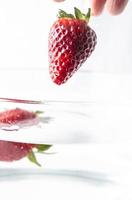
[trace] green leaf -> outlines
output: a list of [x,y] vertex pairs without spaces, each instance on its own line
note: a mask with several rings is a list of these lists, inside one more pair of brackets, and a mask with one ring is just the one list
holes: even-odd
[[63,10],[60,9],[59,12],[58,17],[61,18],[67,18],[78,19],[85,20],[87,23],[89,21],[91,14],[91,9],[89,8],[87,13],[85,14],[81,12],[78,8],[74,7],[74,10],[75,16],[71,14],[67,13]]
[[35,111],[36,115],[39,115],[45,113],[42,111],[39,110]]
[[85,18],[86,18],[86,19],[88,22],[91,16],[91,8],[89,8]]
[[60,9],[59,12],[58,17],[61,18],[75,18],[74,15],[66,13],[65,11]]
[[91,14],[91,10],[89,7],[87,14],[82,13],[79,9],[75,7],[74,10],[76,18],[79,19],[86,20],[88,22],[90,18]]
[[75,15],[77,19],[82,19],[83,18],[83,14],[82,13],[78,8],[74,7],[74,9]]
[[37,152],[42,152],[46,151],[50,148],[51,148],[52,145],[42,144],[40,144],[36,146],[37,150],[39,151]]
[[32,151],[28,154],[27,158],[33,163],[40,167],[42,166],[39,164],[33,151]]

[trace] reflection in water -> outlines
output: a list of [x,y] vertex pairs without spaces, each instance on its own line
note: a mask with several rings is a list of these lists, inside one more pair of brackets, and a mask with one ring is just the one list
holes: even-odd
[[50,123],[53,119],[52,117],[47,116],[45,117],[39,117],[38,119],[38,117],[34,119],[30,120],[24,120],[18,123],[14,124],[4,124],[0,123],[0,129],[6,131],[19,131],[19,129],[21,129],[28,128],[32,126],[36,126],[39,127],[39,125],[43,123],[46,124]]
[[94,172],[85,170],[76,170],[58,169],[9,169],[3,168],[5,169],[0,169],[0,182],[3,181],[8,181],[23,180],[27,179],[26,180],[30,179],[32,180],[35,178],[39,178],[37,179],[43,178],[47,176],[54,178],[57,177],[65,178],[66,177],[71,180],[75,179],[82,182],[95,184],[99,185],[110,184],[114,184],[114,181],[109,178],[106,174],[98,172]]
[[46,123],[47,124],[51,122],[52,120],[53,122],[53,117],[47,116],[43,117],[39,117],[40,123]]

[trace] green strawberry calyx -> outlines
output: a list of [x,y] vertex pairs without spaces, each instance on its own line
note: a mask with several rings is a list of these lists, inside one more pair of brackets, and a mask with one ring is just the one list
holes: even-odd
[[[35,148],[37,149],[37,153],[43,153],[48,150],[52,147],[52,145],[44,144],[38,144]],[[41,164],[38,162],[35,154],[36,152],[35,153],[32,149],[27,156],[27,157],[29,160],[31,162],[35,164],[40,167],[41,167]]]
[[91,16],[91,8],[88,8],[88,12],[85,14],[81,12],[78,8],[74,7],[74,15],[72,14],[67,13],[63,10],[60,9],[58,14],[58,18],[66,18],[75,19],[86,20],[84,21],[89,22],[89,20]]
[[37,116],[43,114],[44,112],[40,110],[36,110],[38,111],[35,111],[35,113]]

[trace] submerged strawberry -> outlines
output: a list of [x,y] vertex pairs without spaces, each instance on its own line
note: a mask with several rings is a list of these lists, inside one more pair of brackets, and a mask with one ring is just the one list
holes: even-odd
[[97,41],[96,33],[88,26],[88,22],[90,17],[90,8],[85,16],[79,9],[75,8],[75,16],[71,14],[67,14],[65,11],[61,10],[59,12],[59,19],[55,22],[51,28],[49,35],[49,72],[51,77],[53,81],[54,82],[59,85],[66,82],[80,67],[87,59],[90,56],[94,49],[96,45]]
[[4,141],[0,141],[0,161],[12,161],[19,160],[24,157],[28,155],[36,145],[32,144],[20,143],[14,142]]
[[36,148],[38,152],[43,152],[47,150],[52,146],[50,145],[49,145],[41,144],[43,145],[23,143],[16,142],[4,141],[0,141],[0,161],[3,161],[10,162],[19,160],[25,157],[26,157],[32,162],[38,165],[39,166],[41,166],[38,162],[35,155],[34,151]]
[[14,108],[16,109],[7,110],[2,112],[0,112],[0,123],[9,124],[14,124],[27,120],[31,120],[37,117],[37,114],[34,112],[29,111],[18,108]]
[[[32,144],[15,142],[5,141],[0,140],[0,161],[7,161],[9,162],[19,160],[25,157],[28,157],[29,160],[34,163],[40,166],[40,165],[37,160],[34,153],[34,149],[37,149],[38,152],[43,152],[47,150],[52,146],[43,144],[42,145],[38,144]],[[0,113],[0,122],[1,124],[10,125],[15,125],[22,122],[26,120],[32,120],[36,118],[37,118],[37,113],[41,113],[39,111],[37,112],[33,112],[25,110],[19,108],[15,108],[17,109],[8,110]]]

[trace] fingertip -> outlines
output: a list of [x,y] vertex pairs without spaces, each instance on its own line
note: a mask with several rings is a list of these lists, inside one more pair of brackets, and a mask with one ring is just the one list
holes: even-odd
[[91,4],[92,14],[95,16],[99,16],[102,12],[104,8],[106,1],[107,0],[99,0],[101,1],[97,0],[91,0]]
[[108,0],[106,4],[106,7],[108,11],[111,15],[118,15],[122,13],[126,6],[128,2],[128,0]]
[[95,16],[100,16],[103,10],[100,10],[92,9],[92,15]]

